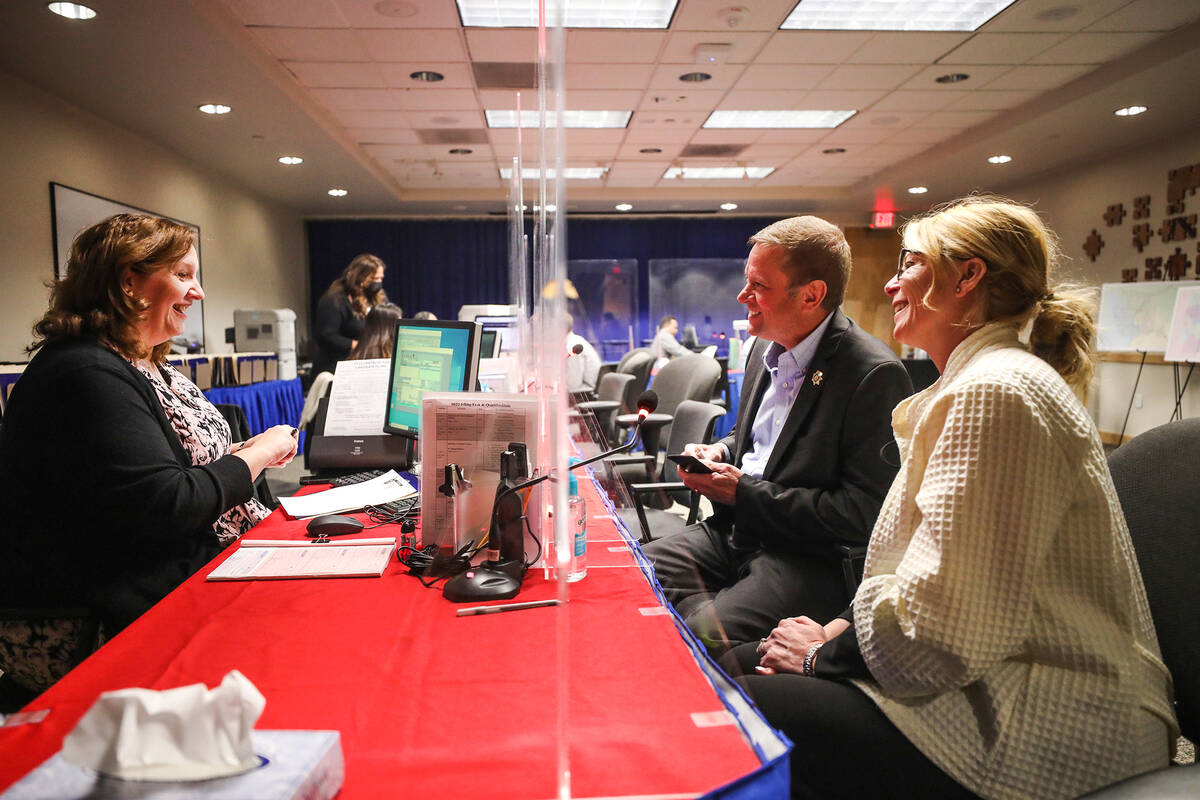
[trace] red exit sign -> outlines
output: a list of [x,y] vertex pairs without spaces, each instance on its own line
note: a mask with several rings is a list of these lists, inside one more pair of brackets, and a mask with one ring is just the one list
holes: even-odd
[[894,212],[886,211],[874,211],[870,227],[877,229],[889,229],[894,227],[895,217]]

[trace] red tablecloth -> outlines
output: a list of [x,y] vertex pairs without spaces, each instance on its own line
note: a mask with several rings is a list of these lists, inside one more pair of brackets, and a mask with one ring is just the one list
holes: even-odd
[[[569,605],[459,618],[438,590],[425,589],[394,560],[382,578],[209,583],[203,579],[226,554],[217,558],[27,708],[51,710],[43,722],[0,729],[0,790],[60,749],[63,737],[102,691],[134,686],[162,689],[198,682],[215,685],[229,669],[240,669],[268,698],[259,729],[339,729],[347,768],[342,797],[552,798],[556,796],[556,687],[560,634],[565,627],[565,658],[569,677],[567,723],[572,797],[605,797],[701,794],[754,771],[760,762],[735,725],[699,726],[692,714],[725,711],[667,615],[641,613],[659,602],[586,480],[579,482],[589,499],[589,575],[570,587]],[[276,512],[249,535],[255,538],[303,538],[303,524]],[[553,598],[557,587],[532,569],[516,601]],[[399,526],[384,526],[365,535],[399,535]]]

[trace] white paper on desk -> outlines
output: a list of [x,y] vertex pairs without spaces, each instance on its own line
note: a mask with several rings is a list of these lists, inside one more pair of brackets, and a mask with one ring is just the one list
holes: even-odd
[[288,515],[297,519],[360,509],[368,505],[377,505],[404,499],[416,495],[416,489],[392,469],[380,476],[361,483],[340,487],[302,496],[279,497],[280,503]]
[[385,570],[395,546],[394,538],[391,543],[382,545],[315,544],[304,547],[241,547],[206,577],[209,581],[310,578],[333,577],[379,577]]
[[382,436],[385,421],[390,359],[366,359],[338,362],[335,369],[335,376],[331,388],[324,432],[324,436]]

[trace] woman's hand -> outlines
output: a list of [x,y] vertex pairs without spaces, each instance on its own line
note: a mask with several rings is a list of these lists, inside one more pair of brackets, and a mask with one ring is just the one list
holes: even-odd
[[290,425],[277,425],[245,441],[233,454],[245,461],[250,468],[252,479],[256,478],[266,467],[279,467],[288,464],[297,452],[297,430]]
[[769,636],[761,641],[757,649],[760,659],[760,664],[756,669],[758,673],[767,675],[779,672],[803,673],[803,664],[806,653],[813,645],[825,642],[829,638],[824,627],[806,616],[783,619]]

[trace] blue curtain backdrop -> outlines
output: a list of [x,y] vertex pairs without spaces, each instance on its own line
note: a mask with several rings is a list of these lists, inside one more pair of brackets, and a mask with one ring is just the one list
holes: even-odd
[[[401,305],[407,315],[427,309],[441,318],[455,318],[459,307],[467,303],[508,303],[507,221],[499,218],[454,220],[316,220],[307,222],[313,310],[321,294],[354,256],[366,252],[377,254],[388,265],[384,286],[391,300]],[[694,258],[745,258],[748,238],[776,218],[716,217],[643,218],[567,218],[567,259],[636,259],[639,263],[639,337],[650,336],[652,323],[645,315],[650,306],[647,262],[651,259]],[[532,235],[531,222],[527,222],[526,233]]]

